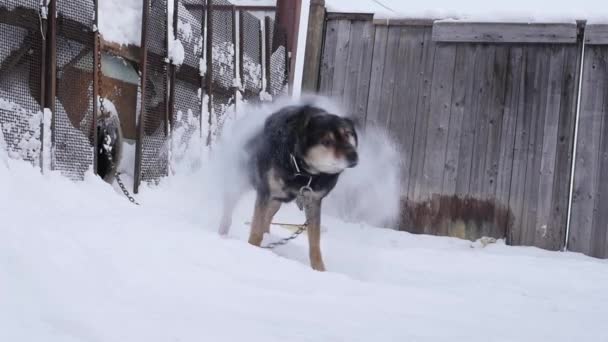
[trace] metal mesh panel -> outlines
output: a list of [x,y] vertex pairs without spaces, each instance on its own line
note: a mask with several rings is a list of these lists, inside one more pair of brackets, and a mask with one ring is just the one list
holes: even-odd
[[242,18],[243,22],[241,24],[243,32],[241,33],[243,50],[242,54],[243,72],[242,76],[245,93],[246,98],[257,97],[262,87],[261,44],[260,39],[260,20],[250,13],[244,12]]
[[[234,57],[235,49],[233,41],[233,25],[232,12],[225,10],[214,10],[212,16],[213,33],[212,42],[213,76],[215,88],[219,86],[226,89],[230,89],[233,85],[234,77]],[[230,4],[227,2],[214,0],[213,4]]]
[[[38,0],[23,1],[25,0],[11,1],[1,0],[0,5],[0,12],[4,12],[9,17],[19,18],[19,22],[10,22],[11,25],[0,22],[0,138],[5,142],[8,152],[11,157],[28,161],[38,165],[40,159],[41,143],[40,136],[41,118],[40,92],[41,74],[41,60],[42,42],[40,29],[36,24],[38,20]],[[18,27],[12,24],[24,26]]]
[[[233,40],[233,15],[232,11],[226,10],[213,10],[212,18],[213,34],[211,38],[212,46],[213,86],[213,114],[215,117],[215,125],[212,133],[215,137],[221,135],[223,124],[226,119],[226,113],[231,103],[234,96],[233,85],[234,87],[235,69],[234,61],[235,55],[235,46]],[[214,0],[213,5],[230,5],[229,1],[219,0]]]
[[215,88],[213,94],[213,115],[215,116],[215,120],[216,124],[212,131],[213,136],[217,137],[221,136],[222,130],[225,122],[229,116],[234,114],[233,107],[234,92],[233,91]]
[[183,3],[192,3],[192,1],[178,1],[178,8],[177,33],[176,31],[177,37],[184,47],[185,57],[183,63],[184,66],[188,66],[197,70],[199,69],[200,59],[203,52],[202,21],[203,13],[202,9],[186,9]]
[[194,134],[200,134],[199,130],[200,126],[201,112],[201,107],[199,97],[198,99],[199,86],[177,79],[174,84],[175,93],[172,134],[172,161],[178,161],[182,159]]
[[167,78],[167,66],[166,62],[167,50],[166,40],[167,34],[167,5],[166,0],[150,0],[150,6],[147,16],[144,20],[147,39],[147,49],[146,53],[147,63],[144,67],[146,72],[143,113],[141,119],[142,131],[138,144],[141,151],[140,160],[138,160],[140,174],[138,180],[147,182],[157,181],[168,173],[168,154],[166,142]]
[[[184,63],[178,67],[173,91],[172,136],[172,161],[178,161],[182,159],[187,149],[192,137],[200,127],[201,114],[200,89],[201,82],[199,66],[203,52],[203,36],[202,28],[203,13],[202,9],[193,9],[187,10],[180,0],[178,7],[177,37],[184,47],[185,53]],[[183,3],[193,3],[193,0],[188,0]]]
[[94,26],[95,9],[92,1],[64,0],[58,2],[56,52],[56,88],[53,130],[54,143],[53,156],[53,168],[60,171],[65,175],[73,179],[83,179],[85,172],[93,165],[93,125],[94,121],[93,104],[94,97],[93,90],[94,56],[94,34],[92,30]]
[[270,46],[271,46],[270,65],[269,93],[274,96],[282,94],[286,91],[286,86],[288,81],[287,72],[287,65],[286,34],[275,25],[274,20],[269,20]]

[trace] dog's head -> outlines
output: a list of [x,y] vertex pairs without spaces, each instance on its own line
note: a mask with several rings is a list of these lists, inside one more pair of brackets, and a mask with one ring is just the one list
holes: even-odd
[[357,151],[358,139],[354,122],[350,119],[331,114],[317,108],[305,107],[298,115],[296,122],[296,152],[301,159],[305,162],[309,172],[314,173],[319,173],[336,174],[342,172],[344,169],[356,166],[358,162],[358,155]]

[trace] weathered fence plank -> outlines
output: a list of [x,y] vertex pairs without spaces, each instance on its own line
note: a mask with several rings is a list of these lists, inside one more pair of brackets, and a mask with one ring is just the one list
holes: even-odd
[[331,96],[340,98],[343,96],[346,77],[348,61],[350,40],[351,22],[348,20],[339,20],[338,24],[336,48],[333,70],[334,70],[333,75],[331,92]]
[[375,103],[378,103],[378,110],[376,120],[373,124],[388,130],[390,120],[393,97],[393,91],[397,77],[396,76],[399,69],[399,50],[400,28],[389,27],[388,32],[386,54],[380,93],[379,92],[380,99]]
[[322,62],[321,60],[319,83],[319,92],[326,95],[331,95],[335,62],[335,56],[337,44],[339,21],[328,21],[325,36],[325,42],[323,47]]
[[348,54],[348,62],[346,65],[347,70],[344,87],[344,93],[342,97],[342,103],[346,111],[349,115],[362,121],[362,123],[365,119],[365,114],[367,107],[367,101],[369,90],[372,55],[374,28],[370,21],[354,21],[351,26],[350,35],[350,44]]
[[589,45],[608,45],[608,24],[591,24],[586,26],[585,33],[585,43]]
[[394,89],[393,95],[394,99],[391,111],[392,111],[390,125],[392,134],[406,157],[402,159],[401,188],[402,194],[407,194],[410,177],[410,162],[405,163],[413,153],[414,140],[416,123],[418,119],[417,106],[419,89],[411,84],[418,84],[422,75],[419,71],[422,60],[422,50],[418,48],[424,41],[424,29],[418,28],[405,27],[401,29],[400,52],[400,58],[402,66],[399,70],[398,80],[409,80],[406,82],[402,81],[397,83]]
[[[416,200],[430,200],[430,214],[436,216],[442,216],[440,212],[441,208],[439,198],[441,191],[444,172],[451,104],[452,99],[456,50],[456,46],[447,46],[442,48],[437,48],[434,60],[434,68],[431,89],[430,108],[427,128],[426,132],[427,142],[425,149],[423,164],[423,177],[419,180],[424,190],[424,197]],[[447,235],[448,225],[439,220],[432,220],[433,226],[424,227],[425,232],[431,233],[436,230],[440,235]]]
[[375,32],[373,51],[372,63],[370,75],[370,84],[367,105],[367,111],[365,125],[370,124],[377,124],[379,116],[380,104],[382,100],[381,93],[386,55],[386,50],[388,42],[388,27],[376,27]]
[[580,252],[600,257],[606,257],[608,245],[599,240],[605,240],[607,225],[600,226],[605,220],[604,216],[607,208],[605,187],[607,182],[605,161],[608,142],[604,132],[608,115],[608,46],[604,45],[586,47],[583,75],[581,106],[579,118],[579,131],[576,156],[576,167],[574,177],[574,187],[570,227],[571,227],[568,245],[569,250]]
[[576,43],[577,39],[577,27],[575,23],[557,23],[553,24],[537,23],[508,23],[474,22],[436,21],[433,26],[433,40],[440,42],[463,42],[486,43]]

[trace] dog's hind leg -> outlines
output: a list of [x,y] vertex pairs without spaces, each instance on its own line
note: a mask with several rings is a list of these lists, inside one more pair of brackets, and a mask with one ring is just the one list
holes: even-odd
[[222,215],[219,229],[218,233],[223,236],[227,235],[232,224],[232,218],[233,212],[238,202],[239,196],[237,193],[225,193],[223,197],[223,204]]
[[309,243],[309,254],[311,267],[315,270],[320,271],[325,271],[325,266],[322,257],[320,245],[321,225],[321,200],[314,200],[305,206],[305,212],[307,223],[307,232]]
[[270,232],[270,228],[274,215],[278,212],[280,208],[282,203],[279,201],[274,200],[270,200],[266,213],[264,223],[264,233],[268,233]]

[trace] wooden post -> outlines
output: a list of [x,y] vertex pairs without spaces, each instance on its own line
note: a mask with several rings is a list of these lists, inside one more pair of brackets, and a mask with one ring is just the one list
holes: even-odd
[[303,92],[314,92],[318,91],[318,84],[321,55],[324,38],[325,24],[325,0],[311,0],[310,7],[310,11],[308,24],[304,66],[303,70],[302,89]]
[[283,31],[286,35],[286,44],[287,56],[291,57],[288,66],[289,73],[288,77],[289,83],[289,89],[293,89],[293,84],[295,65],[295,56],[298,43],[298,37],[302,0],[277,0],[277,6],[275,24],[278,29],[277,31]]

